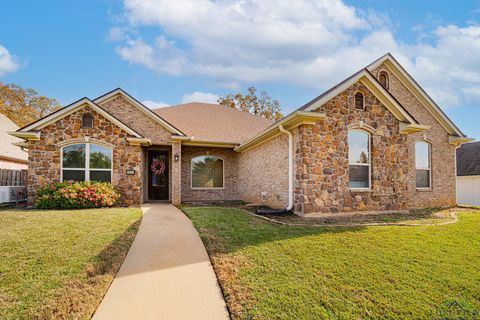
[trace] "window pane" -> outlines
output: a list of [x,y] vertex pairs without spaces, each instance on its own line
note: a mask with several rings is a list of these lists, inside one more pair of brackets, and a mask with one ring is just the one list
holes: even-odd
[[416,170],[416,187],[419,188],[430,188],[430,171],[428,170]]
[[90,145],[90,168],[103,169],[110,169],[111,167],[111,157],[112,153],[111,149],[98,145],[94,144]]
[[63,181],[71,181],[69,180],[76,181],[84,181],[85,179],[85,171],[83,170],[63,170]]
[[416,169],[426,169],[430,168],[430,161],[429,152],[430,146],[428,143],[422,142],[416,142],[415,147],[415,151]]
[[365,132],[361,131],[351,130],[353,131],[349,131],[348,137],[349,157],[349,164],[360,163],[369,163],[369,134]]
[[111,171],[101,171],[91,170],[90,173],[90,181],[109,182],[111,182]]
[[216,157],[203,156],[192,159],[192,187],[205,188],[210,188],[223,187],[223,160]]
[[85,144],[75,144],[77,145],[72,145],[64,147],[63,150],[63,168],[85,168]]
[[350,188],[369,188],[369,166],[357,165],[350,165],[349,168],[349,184]]

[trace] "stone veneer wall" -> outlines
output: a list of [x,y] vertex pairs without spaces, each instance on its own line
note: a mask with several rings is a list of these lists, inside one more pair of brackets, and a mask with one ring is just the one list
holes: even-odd
[[[409,192],[409,198],[408,207],[413,208],[443,206],[450,206],[456,204],[456,184],[455,159],[456,147],[448,143],[448,133],[443,127],[431,114],[399,80],[394,76],[392,72],[383,65],[382,65],[372,72],[377,79],[380,71],[386,71],[389,77],[389,90],[404,107],[421,124],[431,125],[431,129],[425,132],[409,135],[407,143],[408,152],[411,156],[408,159],[408,181],[410,181]],[[423,139],[424,134],[431,143],[432,183],[432,190],[416,190],[415,185],[415,140]]]
[[150,139],[154,145],[170,144],[172,133],[160,124],[146,114],[137,107],[133,105],[120,95],[112,98],[101,104],[101,107],[111,114],[143,136]]
[[[238,179],[237,170],[237,155],[232,149],[224,148],[205,147],[181,146],[181,202],[210,201],[222,201],[239,200],[237,184]],[[191,188],[191,160],[195,157],[204,155],[216,156],[224,159],[224,188],[220,189],[210,189],[196,190]]]
[[[29,153],[29,163],[27,179],[27,186],[29,202],[34,202],[36,190],[43,185],[60,181],[60,171],[61,147],[74,143],[85,143],[87,138],[90,143],[98,143],[113,149],[113,162],[112,183],[122,194],[122,201],[128,205],[142,203],[142,187],[143,153],[140,146],[132,146],[126,141],[127,133],[88,107],[85,107],[42,129],[40,141],[28,141]],[[82,129],[82,116],[86,111],[94,116],[94,125],[92,129]],[[126,169],[135,169],[135,175],[127,176]]]
[[[326,118],[313,125],[303,125],[297,128],[295,134],[296,165],[294,199],[294,210],[301,214],[316,212],[332,212],[366,210],[395,210],[407,208],[409,200],[409,188],[415,180],[409,181],[410,163],[407,136],[399,133],[399,122],[364,85],[358,82],[316,110],[326,114]],[[349,189],[348,156],[348,132],[351,127],[362,124],[371,131],[371,191],[357,192]],[[354,96],[357,91],[363,92],[365,100],[365,110],[356,109],[354,105]]]
[[[331,212],[365,210],[397,210],[438,206],[455,205],[455,147],[449,144],[447,132],[390,71],[382,66],[372,73],[377,77],[380,70],[386,70],[389,75],[389,90],[413,117],[421,124],[432,125],[431,129],[425,132],[407,135],[400,134],[398,121],[363,84],[357,83],[314,111],[326,113],[326,118],[313,125],[303,125],[294,130],[296,155],[296,166],[294,200],[294,210],[301,214],[315,212]],[[365,129],[371,132],[371,190],[365,191],[350,190],[348,184],[348,129],[361,124],[365,124]],[[432,171],[432,188],[428,190],[417,190],[415,184],[415,143],[419,140],[431,141]],[[365,96],[365,110],[359,110],[354,108],[354,94],[360,90]]]
[[[252,149],[238,154],[238,190],[240,198],[248,203],[264,204],[273,208],[282,208],[287,206],[288,202],[288,139],[286,135],[282,134]],[[262,192],[267,193],[262,197]]]

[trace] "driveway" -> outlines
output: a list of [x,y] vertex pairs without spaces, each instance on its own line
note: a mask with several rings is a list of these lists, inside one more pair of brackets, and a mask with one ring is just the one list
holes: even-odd
[[229,318],[225,303],[213,269],[206,251],[198,234],[191,222],[179,209],[170,204],[150,203],[143,206],[144,216],[139,230],[122,266],[93,317],[94,320],[113,319],[173,319],[177,320],[186,319],[207,319],[212,320]]

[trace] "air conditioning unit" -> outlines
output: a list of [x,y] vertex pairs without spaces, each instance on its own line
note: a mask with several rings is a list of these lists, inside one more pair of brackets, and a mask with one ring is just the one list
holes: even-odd
[[27,192],[26,191],[26,187],[24,186],[0,186],[0,203],[13,202],[25,201]]

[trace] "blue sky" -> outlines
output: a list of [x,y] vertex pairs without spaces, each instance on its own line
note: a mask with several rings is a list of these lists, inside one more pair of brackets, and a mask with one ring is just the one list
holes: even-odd
[[180,103],[193,100],[214,101],[217,96],[244,90],[250,85],[267,90],[271,96],[280,100],[284,113],[289,112],[388,51],[392,52],[462,130],[470,136],[480,139],[480,127],[477,123],[480,116],[480,1],[389,1],[385,0],[331,1],[300,0],[294,1],[264,0],[259,3],[248,0],[234,1],[99,0],[95,1],[5,1],[0,4],[0,81],[33,88],[45,95],[56,98],[65,105],[84,96],[93,98],[119,86],[141,101],[149,101],[150,106]]

